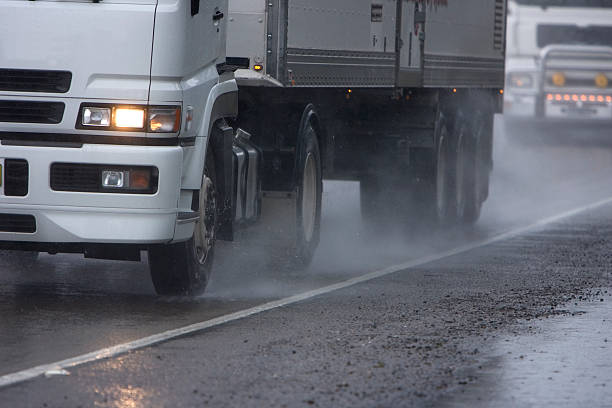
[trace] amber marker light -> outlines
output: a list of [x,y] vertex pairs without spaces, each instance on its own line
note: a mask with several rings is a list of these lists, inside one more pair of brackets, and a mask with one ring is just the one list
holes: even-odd
[[257,64],[253,66],[253,69],[258,72],[263,70],[263,65]]
[[560,87],[564,86],[566,83],[566,78],[564,74],[560,72],[555,72],[552,77],[552,81],[555,86]]
[[139,190],[148,190],[150,187],[150,183],[151,175],[149,170],[133,170],[129,172],[129,177],[130,183],[129,185],[130,189]]
[[607,88],[609,84],[609,80],[607,76],[605,74],[601,73],[595,77],[595,85],[599,88]]

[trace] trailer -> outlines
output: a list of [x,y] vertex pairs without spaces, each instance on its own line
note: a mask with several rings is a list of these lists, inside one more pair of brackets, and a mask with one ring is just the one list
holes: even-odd
[[[0,0],[0,162],[2,173],[0,192],[0,245],[2,249],[27,251],[33,259],[38,252],[76,252],[92,258],[139,260],[146,250],[155,289],[160,294],[198,294],[204,291],[211,272],[216,240],[234,240],[240,231],[258,230],[261,236],[282,242],[295,265],[309,265],[320,239],[322,179],[355,180],[361,183],[361,209],[368,226],[379,227],[384,217],[399,222],[415,216],[440,224],[474,223],[487,196],[492,164],[492,115],[500,111],[504,73],[506,0],[333,0],[156,0],[50,1]],[[407,200],[421,204],[419,211],[406,204]]]

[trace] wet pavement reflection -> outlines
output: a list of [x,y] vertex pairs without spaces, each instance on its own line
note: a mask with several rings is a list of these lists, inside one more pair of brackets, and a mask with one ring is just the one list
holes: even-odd
[[539,321],[525,322],[530,328],[529,332],[521,335],[503,337],[493,344],[482,360],[479,367],[470,369],[466,376],[476,378],[475,382],[445,397],[444,401],[438,401],[435,406],[446,407],[565,407],[612,406],[612,299],[609,289],[604,289],[590,302],[582,302],[570,308],[569,313]]

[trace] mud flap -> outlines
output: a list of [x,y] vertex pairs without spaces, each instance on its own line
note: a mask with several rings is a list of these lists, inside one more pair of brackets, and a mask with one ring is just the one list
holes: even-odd
[[263,194],[260,220],[255,225],[237,232],[237,237],[241,240],[260,246],[276,250],[282,253],[293,253],[297,247],[296,193],[286,192],[264,192]]

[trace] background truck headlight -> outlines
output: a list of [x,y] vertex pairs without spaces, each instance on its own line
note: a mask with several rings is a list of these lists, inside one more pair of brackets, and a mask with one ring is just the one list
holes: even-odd
[[514,88],[529,88],[533,87],[534,83],[533,76],[528,73],[512,73],[508,75],[507,83],[508,81],[507,86]]

